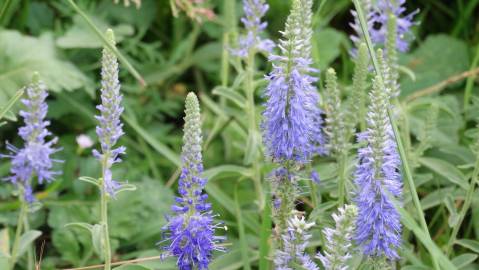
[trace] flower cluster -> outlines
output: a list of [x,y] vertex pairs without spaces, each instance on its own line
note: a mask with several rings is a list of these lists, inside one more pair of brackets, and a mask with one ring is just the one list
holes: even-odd
[[321,117],[321,111],[318,106],[319,96],[314,85],[317,79],[310,74],[318,71],[312,68],[311,49],[311,14],[312,0],[294,0],[291,13],[287,19],[285,29],[282,33],[283,37],[279,45],[281,55],[272,55],[268,58],[273,64],[273,70],[267,77],[269,83],[264,91],[267,100],[263,114],[264,120],[262,125],[264,141],[267,149],[267,155],[276,162],[281,163],[290,161],[301,164],[308,163],[312,155],[323,152],[324,137],[321,131],[322,122]]
[[307,270],[319,270],[318,266],[314,263],[309,255],[305,251],[311,236],[308,231],[315,223],[307,223],[303,217],[299,218],[295,215],[288,221],[288,227],[286,232],[282,235],[283,243],[283,247],[281,250],[277,250],[275,255],[274,262],[276,270],[290,270],[297,269],[296,264]]
[[267,26],[267,23],[262,21],[262,18],[266,13],[269,8],[269,4],[266,4],[264,0],[243,0],[243,7],[245,15],[241,20],[244,25],[246,29],[247,33],[239,38],[239,48],[233,51],[234,54],[240,57],[244,58],[248,57],[249,53],[253,51],[271,52],[271,51],[275,45],[274,42],[268,39],[264,39],[260,37],[261,31],[262,33]]
[[[419,12],[417,10],[404,16],[406,9],[404,6],[406,0],[378,0],[375,7],[372,5],[370,0],[362,0],[362,8],[365,13],[368,29],[371,36],[371,39],[374,44],[385,45],[387,41],[387,37],[391,22],[391,19],[396,20],[397,27],[394,37],[396,41],[395,45],[399,51],[404,52],[408,51],[410,42],[414,37],[411,31],[411,27],[417,23],[413,21],[414,16]],[[357,45],[363,40],[363,36],[356,11],[352,10],[351,13],[353,14],[354,20],[350,25],[356,33],[356,35],[351,36],[351,40]]]
[[326,238],[326,244],[324,254],[318,253],[317,258],[320,259],[326,270],[347,270],[347,260],[352,257],[350,253],[350,250],[352,246],[353,234],[355,227],[354,223],[357,215],[357,208],[353,205],[346,205],[338,209],[339,214],[336,213],[332,215],[335,222],[335,228],[325,228],[323,232]]
[[337,82],[336,72],[331,68],[326,71],[326,90],[324,94],[326,120],[325,133],[327,136],[327,147],[329,152],[333,155],[337,157],[348,148],[347,133],[344,114],[341,108],[341,102],[340,91]]
[[398,258],[398,254],[396,250],[400,244],[401,226],[399,214],[395,208],[394,201],[401,199],[402,189],[401,176],[399,172],[400,160],[387,113],[389,102],[389,96],[378,75],[373,82],[373,88],[370,94],[369,112],[367,116],[368,130],[359,135],[359,140],[367,145],[358,150],[359,163],[355,173],[355,182],[357,189],[355,199],[358,209],[356,240],[366,255],[377,257],[385,256],[392,260]]
[[[353,21],[349,24],[355,33],[349,36],[350,38],[355,45],[351,52],[352,56],[356,57],[357,53],[357,49],[359,48],[361,43],[365,41],[364,35],[361,27],[358,14],[356,10],[352,8],[351,13],[353,17]],[[361,7],[365,14],[366,18],[365,17],[370,34],[374,26],[374,18],[375,12],[374,14],[372,3],[371,5],[371,0],[360,0]]]
[[420,11],[416,10],[404,16],[406,9],[404,6],[407,0],[378,0],[377,5],[377,11],[374,16],[374,23],[380,27],[371,32],[372,41],[377,44],[385,44],[387,37],[388,27],[392,18],[395,18],[397,27],[396,32],[396,46],[399,51],[404,52],[408,51],[410,42],[414,36],[411,32],[411,27],[416,24],[413,20],[414,16]]
[[26,108],[19,113],[24,120],[25,125],[19,129],[18,133],[25,143],[23,148],[19,149],[12,145],[7,143],[7,148],[11,154],[1,156],[10,158],[12,163],[10,171],[11,175],[6,179],[22,188],[25,201],[32,203],[35,199],[32,192],[31,181],[33,176],[37,176],[39,184],[52,181],[54,176],[60,173],[52,170],[53,162],[59,162],[51,158],[52,154],[59,150],[52,147],[57,141],[57,137],[47,142],[46,137],[51,135],[47,128],[51,122],[45,120],[48,110],[48,106],[45,101],[48,95],[45,85],[40,80],[38,74],[35,74],[31,83],[26,89],[27,98],[21,100]]
[[183,165],[181,174],[178,185],[178,189],[180,196],[176,198],[176,204],[171,207],[176,216],[168,218],[168,223],[163,229],[168,235],[169,245],[165,247],[169,254],[178,258],[177,265],[180,270],[200,269],[207,269],[212,255],[213,250],[224,250],[216,244],[222,241],[224,237],[214,235],[216,229],[221,224],[214,224],[211,206],[207,201],[208,196],[202,192],[208,180],[200,176],[203,171],[201,148],[202,139],[201,134],[200,113],[198,99],[194,93],[189,93],[186,100],[185,121],[182,154],[182,161]]
[[[101,145],[101,153],[97,150],[93,150],[93,155],[102,163],[104,188],[112,197],[120,186],[118,182],[112,179],[112,175],[111,168],[113,164],[121,162],[120,155],[125,153],[126,148],[122,146],[115,148],[115,144],[124,133],[122,129],[123,125],[120,119],[121,114],[124,110],[121,104],[122,96],[120,93],[120,83],[118,77],[119,68],[116,56],[111,50],[106,47],[103,50],[101,76],[101,104],[96,107],[100,111],[100,115],[94,117],[99,121],[96,131]],[[106,35],[109,41],[113,46],[115,43],[114,35],[112,30],[108,30]]]

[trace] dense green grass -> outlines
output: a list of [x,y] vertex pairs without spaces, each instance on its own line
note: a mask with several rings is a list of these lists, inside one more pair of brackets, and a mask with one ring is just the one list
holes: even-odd
[[[114,261],[119,261],[161,255],[156,243],[161,240],[161,230],[175,193],[179,171],[184,99],[188,91],[195,91],[200,98],[203,119],[205,175],[211,179],[206,189],[220,218],[225,221],[228,253],[217,253],[210,269],[270,269],[271,221],[268,204],[270,195],[267,177],[273,166],[264,160],[261,147],[247,142],[249,127],[242,83],[237,76],[243,72],[241,63],[224,50],[242,28],[237,19],[242,15],[240,1],[209,1],[217,16],[214,20],[198,23],[181,13],[174,17],[168,1],[143,0],[139,10],[109,1],[67,1],[5,0],[0,3],[0,105],[2,118],[9,100],[31,77],[32,71],[39,70],[51,91],[49,117],[52,121],[51,130],[59,137],[62,150],[56,157],[65,161],[59,168],[63,173],[53,184],[36,187],[36,196],[44,206],[30,215],[30,227],[43,233],[35,241],[36,257],[43,256],[41,269],[56,269],[100,264],[88,231],[64,226],[72,222],[97,223],[100,215],[97,190],[77,179],[81,176],[99,176],[99,163],[91,156],[91,149],[79,149],[74,138],[85,133],[95,140],[95,105],[98,101],[100,57],[104,39],[102,34],[108,26],[114,29],[117,36],[125,110],[123,117],[126,135],[120,142],[128,148],[124,161],[114,172],[138,187],[135,192],[123,193],[110,203],[110,225]],[[479,269],[479,198],[477,192],[470,194],[471,183],[477,180],[477,157],[470,147],[474,145],[479,107],[477,80],[479,55],[479,0],[423,1],[408,1],[408,10],[420,9],[411,52],[400,56],[402,95],[399,100],[399,133],[403,139],[405,156],[410,164],[414,189],[406,181],[402,212],[404,228],[404,245],[398,265],[404,269],[431,269],[433,255],[444,270],[449,262],[459,269]],[[332,66],[337,70],[345,105],[349,102],[353,65],[348,52],[352,45],[349,41],[352,1],[347,0],[315,1],[313,53],[316,66],[323,71]],[[317,225],[313,230],[310,253],[323,246],[321,229],[332,224],[331,213],[336,210],[337,192],[337,165],[334,159],[325,157],[313,162],[323,181],[314,191],[305,180],[297,209],[306,212]],[[13,185],[1,182],[0,187],[0,254],[11,244],[19,208]],[[269,38],[277,40],[289,10],[289,1],[271,0],[267,18]],[[20,123],[16,119],[18,104],[5,114],[6,123],[1,126],[0,145],[2,150],[7,140],[15,145],[22,143],[16,133]],[[260,121],[264,75],[271,69],[264,56],[256,58],[256,124]],[[174,269],[174,260],[161,261],[156,259],[141,264],[152,269]],[[416,191],[430,235],[423,228],[410,189]],[[1,159],[0,176],[6,176],[10,167],[8,161]],[[472,198],[470,210],[462,211],[468,192]],[[346,166],[350,173],[354,171],[355,158],[351,155]],[[19,262],[18,269],[27,269],[27,254]],[[453,230],[457,230],[457,241],[449,244]],[[353,265],[362,259],[356,256]],[[346,188],[353,189],[349,180]]]

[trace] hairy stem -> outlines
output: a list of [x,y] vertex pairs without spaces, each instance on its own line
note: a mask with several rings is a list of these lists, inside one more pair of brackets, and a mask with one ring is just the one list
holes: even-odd
[[345,202],[345,196],[346,198],[345,189],[345,185],[347,178],[347,153],[344,152],[346,151],[341,151],[344,153],[339,154],[338,157],[338,162],[339,166],[338,175],[339,179],[338,184],[338,206],[341,207]]
[[12,249],[9,267],[10,270],[13,270],[18,258],[17,259],[18,254],[21,235],[23,227],[24,221],[27,215],[27,210],[28,206],[24,199],[23,191],[23,187],[20,186],[20,192],[19,196],[21,207],[20,206],[20,211],[17,222],[17,226],[16,230],[14,243]]
[[105,186],[104,180],[107,160],[108,160],[108,156],[105,154],[102,164],[103,170],[103,174],[100,185],[101,198],[100,199],[100,222],[103,229],[103,244],[104,266],[104,270],[111,270],[111,251],[109,235],[108,222],[108,195]]
[[[390,108],[388,108],[388,116],[392,127],[394,132],[394,137],[396,141],[400,156],[403,168],[403,172],[405,176],[418,217],[422,228],[426,234],[429,239],[428,240],[432,241],[426,221],[423,212],[419,197],[416,190],[415,185],[406,155],[406,153],[397,125],[395,121],[394,116]],[[382,73],[377,60],[372,42],[369,33],[366,21],[359,0],[353,0],[359,19],[360,23],[368,48],[376,73],[381,81],[381,85],[383,83]],[[435,269],[440,270],[440,268],[436,257],[432,254],[431,258]]]

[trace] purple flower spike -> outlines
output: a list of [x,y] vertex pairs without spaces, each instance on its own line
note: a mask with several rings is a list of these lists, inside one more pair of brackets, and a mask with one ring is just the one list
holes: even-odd
[[368,144],[359,150],[358,154],[359,162],[355,174],[355,184],[357,188],[355,200],[358,208],[358,214],[356,222],[357,229],[355,239],[362,248],[364,254],[373,257],[385,257],[391,260],[399,258],[397,251],[401,243],[401,229],[400,216],[394,205],[393,200],[400,201],[402,192],[402,180],[399,172],[400,160],[387,113],[387,109],[389,105],[387,90],[379,82],[377,78],[373,81],[373,89],[370,94],[371,101],[367,118],[368,128],[366,132],[359,135],[359,140]]
[[51,122],[45,120],[48,110],[48,106],[45,101],[48,95],[45,85],[39,79],[39,75],[35,74],[31,83],[26,89],[27,98],[21,100],[27,109],[20,111],[20,115],[24,120],[25,125],[19,129],[18,133],[25,143],[23,148],[19,149],[8,143],[7,148],[11,153],[7,155],[2,155],[2,157],[6,157],[11,159],[11,176],[5,179],[20,186],[23,191],[24,200],[31,204],[35,200],[33,194],[31,184],[32,177],[36,176],[39,184],[53,181],[54,176],[61,173],[52,170],[53,162],[60,162],[57,160],[51,159],[51,155],[59,150],[52,147],[57,141],[57,137],[47,142],[46,137],[51,135],[47,128]]
[[324,139],[322,127],[321,111],[318,106],[320,97],[314,85],[317,79],[310,74],[318,72],[313,68],[310,50],[311,46],[311,18],[305,18],[304,14],[310,14],[312,2],[307,0],[305,1],[294,1],[292,10],[287,20],[283,38],[279,43],[280,55],[271,55],[268,60],[273,63],[273,70],[267,77],[268,83],[264,94],[267,99],[263,115],[265,120],[262,124],[264,141],[266,146],[267,154],[273,161],[281,163],[291,161],[301,164],[308,163],[313,154],[324,154]]
[[267,22],[262,22],[262,18],[266,13],[269,8],[269,4],[266,4],[264,0],[243,0],[243,7],[245,15],[241,20],[245,27],[247,32],[244,36],[240,36],[239,40],[238,49],[233,50],[233,54],[243,58],[247,58],[249,54],[253,51],[270,52],[275,46],[274,42],[268,39],[264,39],[260,37],[261,32],[263,32],[267,26]]
[[214,250],[224,251],[217,244],[223,241],[225,237],[215,236],[215,230],[221,226],[221,224],[214,224],[211,206],[207,201],[208,196],[202,192],[208,180],[201,177],[203,170],[201,148],[202,141],[201,130],[200,113],[198,99],[194,93],[189,93],[186,100],[185,121],[182,154],[182,160],[183,166],[178,185],[178,191],[180,196],[176,198],[176,204],[172,206],[172,210],[176,215],[168,219],[168,224],[162,229],[168,234],[167,238],[169,245],[165,247],[169,255],[172,255],[178,258],[177,265],[180,270],[187,270],[196,269],[203,270],[208,268]]
[[374,16],[374,23],[381,26],[370,33],[373,43],[380,44],[385,44],[387,41],[387,33],[388,23],[391,18],[390,16],[395,16],[397,26],[396,33],[396,47],[401,52],[407,52],[409,49],[409,43],[414,37],[411,31],[411,27],[417,24],[417,23],[413,21],[413,17],[420,11],[416,10],[404,16],[406,9],[404,6],[407,0],[378,0],[377,5],[377,11]]
[[[93,155],[102,163],[104,188],[111,197],[115,195],[116,190],[120,188],[120,183],[112,179],[112,175],[111,168],[113,164],[121,162],[120,155],[125,154],[126,148],[122,146],[115,148],[115,145],[124,133],[122,129],[123,125],[120,120],[121,113],[123,112],[123,108],[121,104],[122,96],[120,93],[120,83],[118,77],[119,68],[116,56],[106,46],[103,50],[101,77],[101,104],[96,107],[100,111],[100,115],[94,117],[100,122],[96,128],[96,132],[99,138],[101,149],[101,153],[97,150],[93,150]],[[106,34],[109,40],[114,46],[115,42],[114,35],[112,30],[108,30]]]
[[[375,45],[385,46],[387,42],[388,26],[391,16],[395,18],[397,27],[396,30],[396,48],[402,52],[407,52],[409,49],[409,44],[414,38],[410,28],[418,23],[413,21],[413,17],[420,11],[417,10],[404,16],[406,9],[404,6],[406,0],[378,0],[375,7],[371,4],[371,0],[362,0],[361,5],[366,17],[367,24],[371,40]],[[353,42],[356,46],[352,53],[355,56],[360,43],[364,41],[363,34],[359,23],[359,19],[355,10],[351,10],[354,20],[350,25],[356,33],[350,37]]]

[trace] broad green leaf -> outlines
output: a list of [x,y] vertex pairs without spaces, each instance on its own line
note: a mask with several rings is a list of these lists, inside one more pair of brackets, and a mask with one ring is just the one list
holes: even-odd
[[83,87],[87,87],[87,89],[92,89],[90,80],[78,69],[69,62],[62,59],[58,56],[51,33],[46,33],[37,38],[23,35],[16,31],[0,30],[0,61],[3,65],[0,65],[0,107],[6,107],[8,100],[21,88],[30,83],[34,71],[39,71],[41,80],[45,82],[49,90],[58,92],[64,90],[71,91]]
[[[59,37],[56,41],[57,45],[62,48],[101,48],[103,45],[102,41],[98,39],[97,35],[92,31],[87,23],[81,16],[77,14],[73,18],[73,25],[67,30],[63,36]],[[116,42],[120,42],[127,36],[132,35],[134,30],[131,26],[127,25],[121,25],[114,27],[110,27],[101,19],[90,14],[89,16],[101,32],[105,32],[109,27],[113,30],[115,34],[115,38]]]
[[24,92],[24,88],[21,88],[10,98],[3,108],[1,108],[0,113],[0,121],[4,117],[10,118],[12,120],[16,120],[15,117],[15,115],[14,114],[12,119],[11,115],[8,115],[6,114],[10,112],[10,110],[21,97],[22,96]]
[[422,165],[428,168],[432,171],[443,177],[447,180],[453,183],[458,185],[462,188],[466,190],[468,189],[469,185],[466,178],[462,172],[458,170],[455,166],[443,160],[435,158],[429,158],[423,157],[418,160]]
[[28,248],[42,233],[43,232],[35,230],[31,230],[26,232],[20,237],[20,239],[18,251],[18,257],[20,257],[26,252]]
[[470,264],[476,260],[479,256],[479,255],[470,253],[465,253],[467,254],[462,254],[452,259],[452,263],[459,269],[461,269],[466,266]]
[[347,43],[347,38],[345,34],[332,28],[317,28],[313,35],[313,40],[318,42],[313,42],[313,55],[316,63],[318,63],[319,69],[324,70],[340,55],[341,51],[341,45]]
[[468,69],[469,58],[467,45],[463,41],[443,34],[438,35],[431,35],[423,42],[419,48],[410,55],[400,61],[416,74],[416,80],[414,81],[410,78],[406,76],[401,80],[402,92],[406,95],[433,85],[442,81],[453,75],[458,74]]
[[104,229],[103,225],[98,224],[94,224],[92,227],[91,232],[91,237],[93,249],[97,255],[101,258],[103,258],[104,236]]
[[467,239],[459,239],[458,241],[457,239],[455,243],[471,250],[478,254],[479,254],[479,241],[475,240]]

